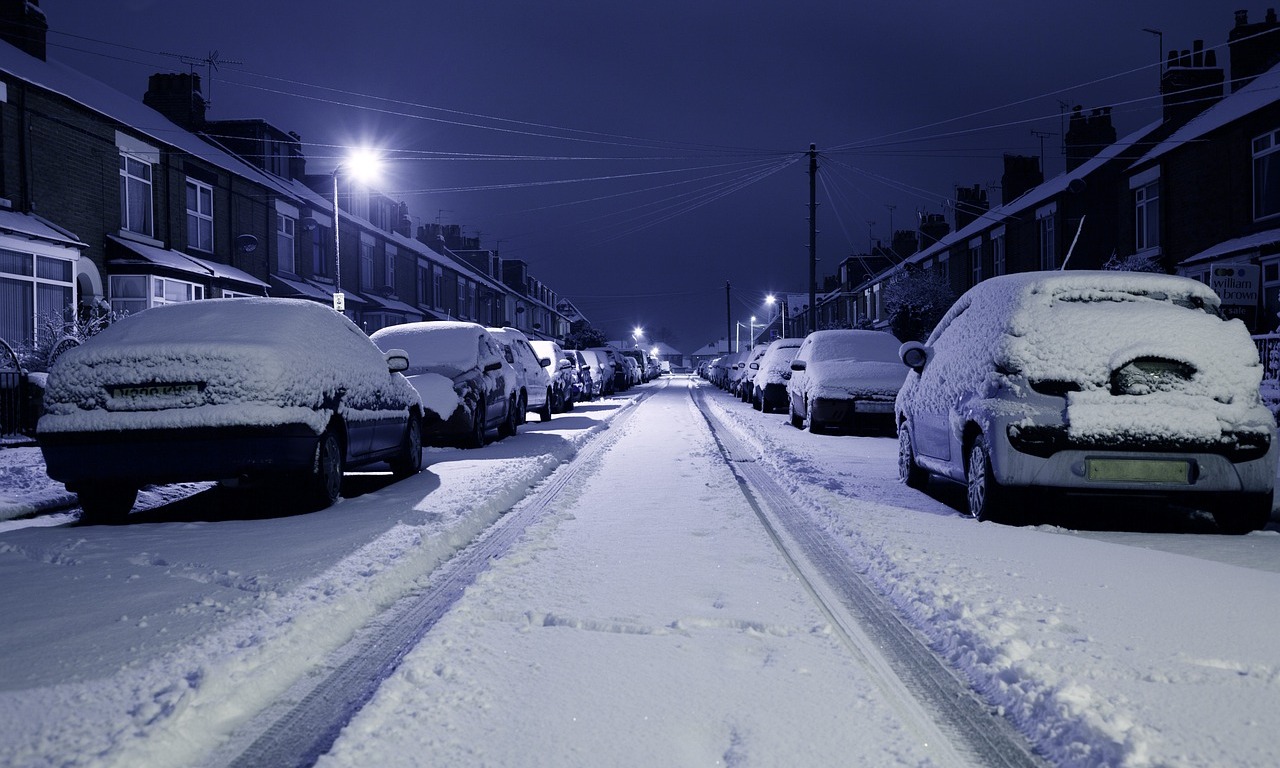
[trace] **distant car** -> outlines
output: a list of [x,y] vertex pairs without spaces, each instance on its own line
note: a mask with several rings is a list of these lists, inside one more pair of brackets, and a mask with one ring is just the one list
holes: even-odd
[[370,339],[381,348],[406,348],[412,362],[406,373],[409,381],[421,396],[424,438],[432,442],[459,440],[465,447],[478,448],[486,444],[488,431],[496,429],[500,438],[515,435],[520,421],[514,368],[508,362],[498,341],[479,324],[460,321],[430,321],[394,325],[376,331]]
[[851,428],[868,427],[879,424],[887,431],[892,428],[895,398],[905,378],[898,355],[899,340],[886,331],[843,329],[816,331],[806,336],[791,363],[792,374],[787,386],[790,421],[796,428],[807,424],[809,431],[816,432],[836,427]]
[[525,386],[524,402],[526,411],[538,413],[540,421],[549,421],[552,417],[552,384],[550,376],[544,366],[550,363],[544,360],[534,350],[525,334],[516,328],[488,328],[498,341],[509,346],[513,352],[514,364],[523,375]]
[[579,350],[579,356],[584,359],[591,374],[593,385],[593,397],[599,397],[613,394],[613,373],[607,359],[592,349]]
[[592,347],[585,351],[592,351],[599,360],[603,379],[601,388],[602,394],[612,395],[619,391],[625,390],[629,385],[623,364],[619,361],[616,351],[610,347]]
[[599,384],[591,362],[590,363],[582,350],[567,350],[566,354],[569,360],[576,365],[578,377],[579,395],[575,400],[591,401],[599,395]]
[[309,508],[327,507],[339,497],[344,469],[386,460],[397,475],[410,475],[421,469],[421,401],[402,374],[411,362],[402,348],[380,351],[352,321],[320,304],[293,299],[238,298],[196,301],[157,307],[121,319],[59,358],[49,373],[37,433],[49,475],[77,493],[87,519],[120,520],[130,511],[140,486],[157,483],[258,478],[295,483],[302,503]]
[[742,369],[742,374],[738,379],[733,393],[744,402],[751,402],[755,376],[759,370],[759,362],[769,347],[765,344],[758,344],[750,350],[743,360]]
[[781,410],[787,406],[787,384],[791,376],[790,365],[804,339],[800,338],[779,338],[768,344],[765,355],[757,362],[758,368],[752,380],[752,404],[755,409],[767,413]]
[[1187,278],[1151,273],[1066,271],[1015,274],[988,279],[971,288],[952,306],[925,343],[904,343],[900,357],[911,370],[896,402],[901,480],[920,487],[931,474],[966,484],[968,512],[977,519],[1026,521],[1028,508],[1020,502],[1034,492],[1042,497],[1033,506],[1063,494],[1156,501],[1210,511],[1222,531],[1237,533],[1262,527],[1270,519],[1277,462],[1276,423],[1258,395],[1263,369],[1245,324],[1221,317],[1219,297],[1204,284]]
[[571,410],[579,394],[576,363],[569,360],[566,354],[557,342],[547,340],[534,339],[529,342],[544,365],[551,382],[552,391],[551,404],[551,413],[557,413]]

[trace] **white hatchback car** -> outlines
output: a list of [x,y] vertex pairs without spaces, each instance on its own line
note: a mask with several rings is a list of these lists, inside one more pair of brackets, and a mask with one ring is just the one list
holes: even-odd
[[911,370],[896,402],[900,478],[910,486],[922,486],[929,473],[966,484],[968,512],[977,519],[1025,521],[1024,494],[1035,491],[1044,499],[1062,494],[1158,501],[1211,511],[1222,531],[1243,532],[1264,526],[1271,515],[1277,457],[1275,420],[1260,399],[1261,364],[1245,324],[1220,316],[1218,295],[1200,282],[1182,277],[1144,273],[1067,271],[1014,274],[988,279],[969,290],[952,306],[925,343],[902,344],[901,359]]

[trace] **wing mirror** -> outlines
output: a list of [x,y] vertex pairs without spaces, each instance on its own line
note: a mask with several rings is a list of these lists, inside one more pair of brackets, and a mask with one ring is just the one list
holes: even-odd
[[538,359],[539,365],[545,368],[550,366],[551,362],[550,358],[543,357]]
[[488,373],[500,370],[502,368],[502,364],[500,361],[497,361],[486,364],[483,369],[485,373]]
[[914,341],[910,341],[902,344],[899,350],[899,355],[902,361],[905,365],[918,373],[922,370],[931,355],[931,348]]
[[807,365],[806,361],[802,360],[793,360],[790,365],[791,371],[802,371],[806,370]]
[[402,349],[390,349],[385,354],[385,358],[389,372],[394,373],[402,372],[408,369],[409,365],[409,360],[408,353]]

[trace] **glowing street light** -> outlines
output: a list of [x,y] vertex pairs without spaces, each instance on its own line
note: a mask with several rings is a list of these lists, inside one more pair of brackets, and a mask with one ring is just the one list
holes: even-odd
[[633,336],[634,346],[638,349],[640,345],[640,341],[644,335],[644,329],[640,326],[636,326],[633,330]]
[[339,173],[344,170],[356,181],[365,183],[375,177],[380,164],[377,154],[367,149],[357,149],[347,159],[335,166],[332,172],[333,182],[333,208],[334,220],[333,225],[335,248],[335,266],[333,304],[335,311],[345,312],[345,297],[341,289],[341,274],[339,222],[340,217],[339,196]]
[[766,296],[765,304],[771,306],[776,303],[780,303],[781,307],[780,336],[784,338],[787,336],[786,322],[787,322],[786,300],[785,296],[779,300],[773,293]]
[[754,328],[757,319],[754,315],[750,317],[750,333],[749,344],[754,347],[754,341],[755,337]]

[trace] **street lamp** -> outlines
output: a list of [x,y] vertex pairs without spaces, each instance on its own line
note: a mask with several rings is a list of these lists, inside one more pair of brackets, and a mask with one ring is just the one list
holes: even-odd
[[766,305],[772,306],[774,304],[780,302],[781,308],[780,333],[780,337],[785,338],[787,335],[786,321],[787,323],[786,299],[784,295],[780,300],[771,293],[766,298]]
[[332,172],[333,184],[333,208],[334,220],[333,225],[335,249],[335,264],[333,304],[335,311],[345,312],[345,297],[341,289],[340,245],[339,222],[340,218],[339,195],[339,171],[347,170],[358,182],[372,178],[376,174],[379,163],[377,155],[370,150],[362,149],[354,152],[344,161],[335,166]]
[[639,348],[639,342],[642,337],[643,339],[644,333],[642,326],[636,326],[633,330],[633,337],[634,347]]
[[754,341],[755,337],[754,332],[754,326],[756,323],[756,316],[750,316],[750,331],[749,344],[754,347]]

